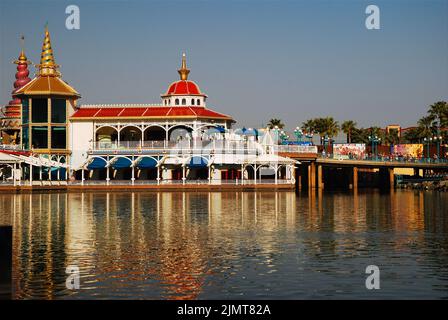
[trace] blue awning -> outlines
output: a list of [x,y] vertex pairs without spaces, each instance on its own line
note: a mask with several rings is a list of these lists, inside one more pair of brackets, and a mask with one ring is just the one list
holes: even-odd
[[202,157],[196,156],[195,156],[191,158],[189,164],[187,165],[191,168],[199,168],[206,167],[208,163],[206,159]]
[[132,162],[130,159],[122,157],[116,157],[112,162],[111,167],[114,169],[119,169],[128,168],[131,166]]
[[105,159],[99,157],[95,157],[91,163],[89,164],[88,164],[87,168],[88,170],[101,169],[105,168],[107,163]]
[[249,136],[251,135],[256,136],[258,136],[258,130],[254,129],[251,128],[247,129],[243,127],[242,129],[238,129],[234,132],[237,134]]
[[137,167],[141,169],[154,168],[156,167],[157,163],[157,162],[154,158],[148,157],[144,157],[140,159],[137,164]]

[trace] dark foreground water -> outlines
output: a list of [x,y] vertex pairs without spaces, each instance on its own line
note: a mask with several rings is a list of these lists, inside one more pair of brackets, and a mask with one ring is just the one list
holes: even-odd
[[[256,299],[399,298],[448,298],[448,193],[394,191],[382,193],[376,190],[356,193],[297,194],[293,192],[249,192],[71,193],[0,195],[0,224],[14,224],[13,278],[15,298],[70,299],[84,298],[205,299]],[[367,290],[365,286],[367,265],[377,265],[380,270],[380,290]],[[80,268],[80,290],[66,289],[66,268],[69,264]]]

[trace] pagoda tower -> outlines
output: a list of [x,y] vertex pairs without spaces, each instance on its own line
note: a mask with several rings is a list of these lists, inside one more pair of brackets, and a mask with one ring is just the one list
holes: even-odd
[[19,89],[15,91],[13,95],[21,100],[22,105],[21,120],[22,124],[21,137],[21,142],[23,150],[29,150],[35,153],[47,155],[53,159],[58,160],[62,159],[67,162],[70,154],[69,141],[69,124],[68,119],[74,112],[76,107],[76,103],[80,96],[78,92],[61,78],[59,67],[55,62],[49,31],[46,25],[40,62],[37,66],[38,70],[36,77]]
[[[20,144],[21,116],[21,100],[15,96],[4,108],[0,128],[2,140],[2,144],[9,144],[16,145]],[[12,62],[17,65],[17,71],[15,75],[16,80],[14,83],[14,88],[13,93],[31,81],[29,74],[28,66],[31,62],[26,57],[23,46],[24,36],[21,37],[22,43],[22,49],[17,60]]]

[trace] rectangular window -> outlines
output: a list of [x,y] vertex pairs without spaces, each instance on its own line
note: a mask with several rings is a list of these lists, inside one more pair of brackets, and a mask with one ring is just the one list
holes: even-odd
[[23,98],[22,101],[22,124],[28,124],[29,120],[29,99],[27,98]]
[[48,127],[40,126],[33,126],[32,129],[32,148],[35,149],[47,149],[48,147]]
[[51,102],[51,122],[54,123],[65,123],[66,121],[66,100],[64,99],[52,99]]
[[22,145],[25,150],[28,150],[29,148],[29,130],[28,126],[24,126],[26,127],[22,127]]
[[32,122],[35,123],[47,123],[48,121],[48,100],[46,99],[42,99],[38,98],[40,99],[33,99],[32,102]]
[[66,149],[66,127],[52,127],[51,130],[51,147],[55,149]]

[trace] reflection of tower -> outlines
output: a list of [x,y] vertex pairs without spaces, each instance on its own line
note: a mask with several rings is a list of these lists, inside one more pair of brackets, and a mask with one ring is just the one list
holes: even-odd
[[69,146],[68,119],[74,112],[77,99],[81,97],[78,92],[62,80],[58,65],[55,62],[48,28],[46,27],[40,63],[38,66],[38,73],[35,78],[18,90],[14,91],[14,97],[21,99],[22,105],[21,119],[22,123],[21,142],[24,149],[33,151],[37,153],[60,156],[69,154]]
[[[20,129],[21,121],[20,117],[21,107],[21,100],[17,98],[13,97],[13,99],[4,107],[0,130],[1,130],[2,144],[20,144]],[[17,65],[17,71],[15,75],[16,80],[14,83],[14,89],[13,93],[31,81],[29,74],[28,65],[30,62],[28,61],[23,49],[24,36],[21,37],[22,43],[22,49],[18,58],[13,63]]]

